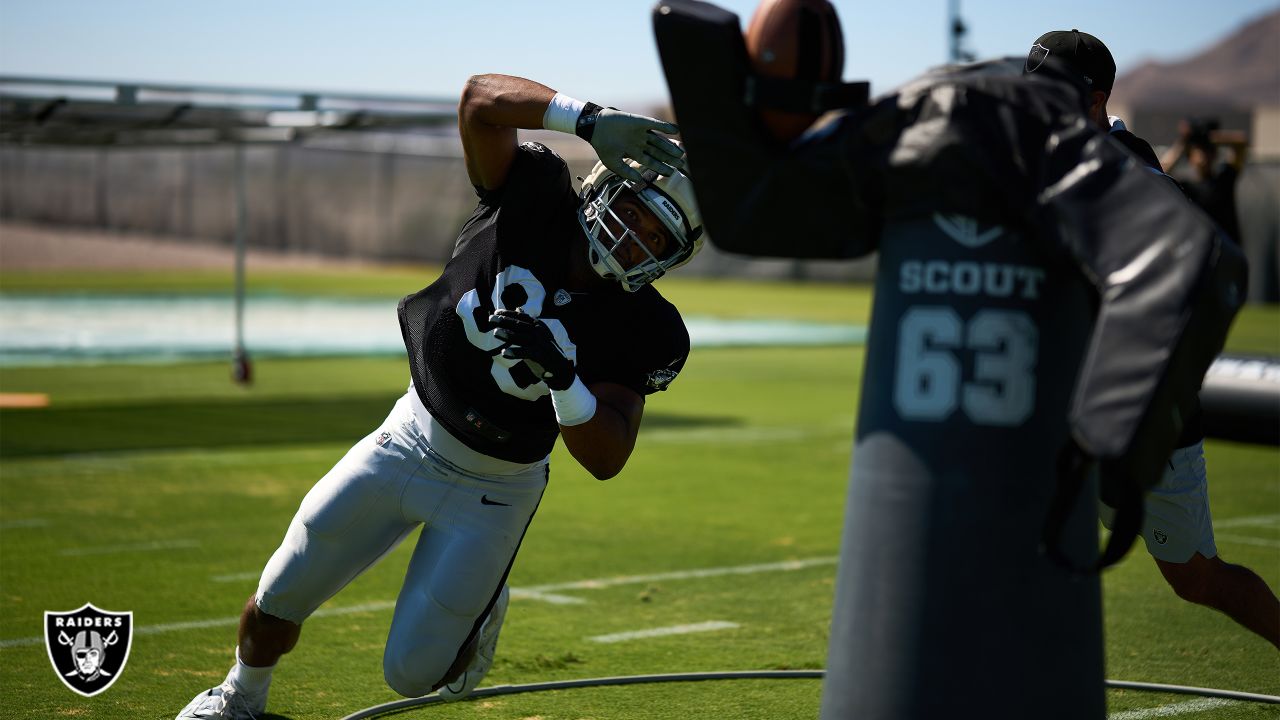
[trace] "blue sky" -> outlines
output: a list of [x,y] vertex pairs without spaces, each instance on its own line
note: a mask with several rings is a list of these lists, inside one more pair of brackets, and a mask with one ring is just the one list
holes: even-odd
[[[324,0],[220,0],[216,3],[149,0],[0,0],[0,73],[90,79],[167,82],[343,92],[391,93],[438,97],[454,97],[467,76],[481,72],[502,72],[530,77],[576,97],[631,109],[665,102],[666,91],[650,28],[652,0],[466,0],[462,2],[371,0],[360,2]],[[1178,60],[1205,48],[1250,19],[1280,7],[1276,0],[1172,1],[1096,0],[1003,2],[963,0],[960,9],[970,29],[967,45],[981,57],[1023,53],[1044,30],[1076,27],[1099,36],[1111,49],[1122,73],[1144,59]],[[870,79],[874,93],[883,92],[947,58],[947,0],[835,0],[846,38],[845,80]],[[757,0],[725,0],[719,3],[748,21]]]

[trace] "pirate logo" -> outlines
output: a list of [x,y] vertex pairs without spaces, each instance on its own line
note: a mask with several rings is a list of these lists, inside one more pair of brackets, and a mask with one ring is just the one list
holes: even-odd
[[45,634],[46,648],[53,667],[60,680],[71,690],[86,697],[91,697],[105,691],[117,680],[127,661],[132,639],[132,612],[111,612],[102,610],[87,603],[77,610],[65,612],[45,612]]
[[1037,43],[1030,50],[1026,61],[1024,65],[1024,72],[1027,73],[1035,72],[1043,64],[1050,54],[1050,50],[1046,47]]

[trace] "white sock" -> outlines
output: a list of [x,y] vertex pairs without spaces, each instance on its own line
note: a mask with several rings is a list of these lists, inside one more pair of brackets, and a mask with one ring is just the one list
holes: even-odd
[[237,646],[236,653],[236,664],[228,675],[228,679],[242,692],[250,696],[260,696],[266,693],[270,685],[272,672],[275,666],[259,667],[253,667],[246,664],[241,660]]

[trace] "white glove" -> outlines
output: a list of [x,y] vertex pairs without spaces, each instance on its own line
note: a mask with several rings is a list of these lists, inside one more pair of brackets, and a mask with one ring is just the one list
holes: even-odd
[[[600,109],[593,120],[585,118],[579,121],[577,134],[588,139],[600,160],[608,169],[621,177],[635,181],[641,181],[641,173],[626,163],[626,157],[664,176],[671,176],[678,170],[685,170],[684,150],[674,142],[658,133],[673,134],[680,132],[677,126],[660,120],[624,112],[609,108]],[[582,126],[594,124],[594,128],[586,129]]]

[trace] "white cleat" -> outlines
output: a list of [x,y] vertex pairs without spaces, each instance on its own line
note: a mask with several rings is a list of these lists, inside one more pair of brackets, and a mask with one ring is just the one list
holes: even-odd
[[439,688],[437,692],[446,702],[452,702],[467,698],[483,679],[493,664],[497,641],[505,616],[509,599],[509,589],[505,584],[488,617],[480,630],[475,655],[468,667],[454,681]]
[[206,691],[198,695],[176,716],[175,720],[256,720],[260,714],[265,712],[266,697],[250,698],[236,688],[228,679],[219,686]]

